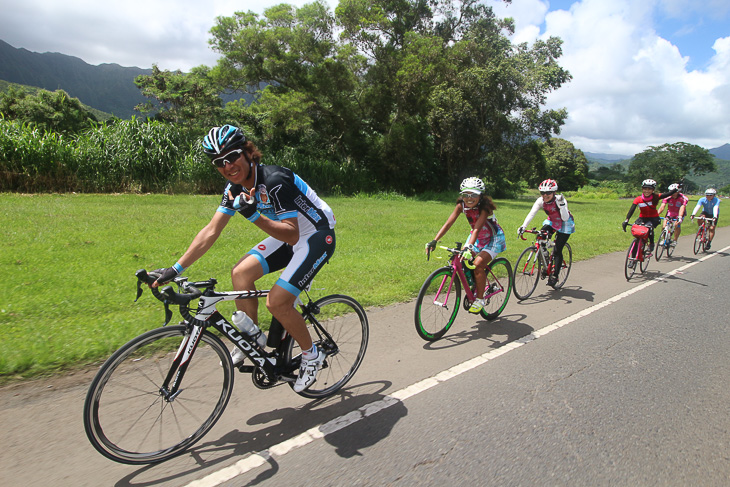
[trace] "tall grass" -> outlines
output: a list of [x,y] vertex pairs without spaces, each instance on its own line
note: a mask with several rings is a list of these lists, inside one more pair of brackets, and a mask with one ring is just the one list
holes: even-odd
[[[175,125],[160,122],[135,119],[106,122],[72,138],[41,130],[31,125],[0,119],[0,190],[27,192],[114,192],[196,194],[217,193],[220,189],[218,173],[211,166],[199,147],[202,134],[190,133]],[[354,164],[298,156],[294,150],[285,149],[277,153],[265,154],[264,163],[281,165],[292,169],[313,186],[321,188],[324,194],[352,194],[363,191],[370,191],[373,178],[366,169],[357,169]]]

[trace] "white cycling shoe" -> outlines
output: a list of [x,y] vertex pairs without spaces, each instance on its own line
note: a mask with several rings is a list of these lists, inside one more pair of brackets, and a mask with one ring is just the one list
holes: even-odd
[[316,357],[308,360],[302,355],[301,363],[298,377],[293,388],[294,392],[300,392],[310,387],[316,380],[317,375],[322,366],[326,356],[323,350],[318,350]]

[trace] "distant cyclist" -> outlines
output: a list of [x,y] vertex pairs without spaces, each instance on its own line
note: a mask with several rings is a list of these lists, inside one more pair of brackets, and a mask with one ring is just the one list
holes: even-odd
[[[172,267],[155,271],[159,276],[154,285],[159,285],[171,280],[205,254],[217,240],[230,220],[237,212],[269,236],[256,245],[241,258],[230,272],[234,290],[256,290],[255,282],[266,274],[285,269],[268,294],[266,305],[271,313],[293,337],[302,350],[301,368],[293,389],[298,393],[313,384],[326,355],[314,345],[302,315],[294,308],[296,298],[333,254],[335,247],[335,219],[331,208],[298,176],[287,168],[259,163],[262,155],[255,145],[236,126],[213,127],[201,142],[203,150],[219,173],[227,180],[221,202],[209,223],[197,234],[187,250]],[[236,300],[236,307],[245,313],[258,324],[258,299]],[[236,348],[232,356],[234,365],[243,360],[243,355]]]
[[444,236],[462,213],[465,215],[472,229],[464,247],[463,259],[468,260],[474,259],[474,278],[478,297],[468,311],[472,313],[479,313],[485,306],[484,296],[486,284],[486,267],[498,254],[506,249],[506,241],[504,233],[498,223],[494,213],[496,206],[490,197],[485,194],[485,184],[480,178],[471,177],[463,180],[460,186],[460,194],[452,213],[432,241],[426,244],[426,251],[434,250],[438,240]]
[[[676,243],[681,233],[681,224],[686,213],[686,206],[688,202],[688,198],[680,192],[680,184],[673,184],[668,187],[669,191],[676,189],[678,192],[667,198],[663,199],[658,211],[660,215],[666,207],[667,211],[666,216],[663,222],[663,227],[667,226],[667,220],[672,220],[677,221],[671,243],[672,246],[676,246]],[[664,242],[660,242],[660,246],[664,244]]]
[[654,233],[653,229],[659,225],[661,221],[657,206],[659,201],[671,196],[678,192],[677,187],[665,193],[661,194],[654,193],[657,185],[656,180],[650,179],[645,179],[642,183],[642,195],[636,197],[633,201],[625,220],[622,224],[624,232],[637,206],[640,210],[639,218],[636,219],[635,224],[643,224],[649,228],[649,252],[652,252],[654,248]]
[[694,219],[696,213],[702,206],[702,211],[701,216],[708,218],[712,218],[716,219],[713,223],[707,222],[708,226],[708,240],[705,246],[705,250],[710,250],[712,241],[714,237],[716,225],[719,218],[719,208],[720,200],[716,197],[716,189],[710,188],[705,191],[705,196],[699,200],[692,213],[691,218]]
[[540,209],[544,210],[548,217],[543,223],[542,230],[551,234],[556,233],[555,240],[555,246],[553,251],[554,259],[553,274],[548,277],[547,284],[552,287],[556,285],[563,260],[563,249],[569,237],[575,230],[574,218],[568,209],[566,198],[561,194],[556,194],[559,186],[555,180],[547,179],[542,182],[538,188],[541,194],[536,200],[518,231],[518,235],[522,235],[531,221]]

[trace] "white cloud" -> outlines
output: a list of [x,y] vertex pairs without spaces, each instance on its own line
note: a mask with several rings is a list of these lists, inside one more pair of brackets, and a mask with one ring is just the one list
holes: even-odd
[[[727,115],[730,72],[730,38],[718,39],[714,45],[716,55],[704,71],[687,71],[688,58],[682,55],[677,47],[658,35],[653,27],[657,8],[674,11],[689,3],[679,0],[634,2],[630,0],[585,0],[573,3],[569,9],[552,11],[540,16],[539,0],[525,0],[534,7],[526,17],[530,22],[518,22],[514,42],[537,40],[534,27],[542,27],[540,37],[557,36],[563,40],[563,55],[559,62],[572,73],[573,79],[547,98],[550,108],[568,108],[569,118],[560,135],[585,151],[630,154],[638,153],[649,146],[683,141],[711,148],[730,142],[730,119]],[[495,6],[495,11],[506,12],[516,17],[521,12]]]

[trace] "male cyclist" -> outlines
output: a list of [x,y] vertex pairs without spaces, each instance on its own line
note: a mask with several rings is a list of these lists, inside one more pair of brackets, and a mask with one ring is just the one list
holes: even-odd
[[714,223],[707,222],[708,228],[708,240],[705,246],[705,250],[710,250],[712,241],[714,237],[716,225],[719,217],[719,208],[720,200],[716,197],[716,189],[710,188],[705,191],[705,196],[699,199],[697,204],[692,213],[691,219],[694,219],[696,213],[702,206],[702,211],[701,216],[708,218],[715,218]]
[[[260,164],[261,154],[255,145],[236,126],[213,127],[202,141],[203,150],[219,173],[227,180],[221,202],[211,220],[197,235],[181,258],[171,267],[155,271],[159,276],[154,286],[171,280],[205,254],[218,238],[236,211],[270,236],[256,245],[244,255],[232,269],[231,276],[234,290],[256,290],[255,282],[265,274],[284,269],[268,295],[266,305],[271,313],[297,342],[303,352],[300,370],[294,388],[297,393],[313,385],[326,355],[314,345],[303,318],[294,307],[295,299],[331,257],[335,249],[335,219],[331,208],[300,178],[287,168]],[[236,300],[236,307],[258,324],[258,299]],[[234,364],[240,363],[244,358],[237,348],[232,355]]]
[[[680,187],[678,184],[673,184],[668,187],[669,191],[676,189],[678,192],[667,198],[663,199],[658,211],[659,215],[667,208],[666,218],[663,222],[663,227],[666,227],[668,219],[674,220],[677,222],[675,226],[674,232],[671,243],[671,246],[675,246],[681,232],[681,224],[686,213],[686,205],[689,199],[679,191]],[[664,242],[660,242],[660,245],[664,245]]]
[[640,208],[640,214],[634,224],[643,224],[649,228],[649,252],[652,252],[654,248],[654,234],[653,229],[659,225],[661,220],[657,208],[659,200],[664,199],[678,192],[677,188],[672,189],[666,193],[658,194],[654,192],[657,185],[656,181],[652,179],[645,179],[642,183],[642,195],[636,197],[633,201],[625,220],[622,224],[625,233],[627,225],[637,206]]

